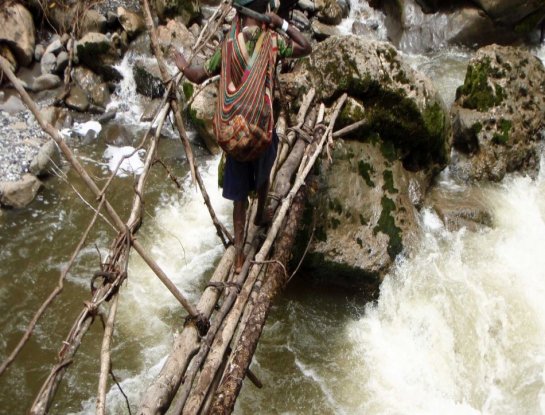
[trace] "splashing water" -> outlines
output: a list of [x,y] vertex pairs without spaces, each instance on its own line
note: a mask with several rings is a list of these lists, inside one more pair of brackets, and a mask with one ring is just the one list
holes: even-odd
[[519,177],[508,180],[500,187],[486,190],[484,194],[494,208],[495,228],[481,233],[449,232],[442,227],[430,226],[437,220],[431,212],[425,211],[421,217],[426,233],[418,254],[403,261],[382,285],[380,298],[377,304],[368,308],[364,318],[347,325],[345,334],[353,347],[351,359],[353,376],[358,374],[362,397],[358,408],[369,414],[539,414],[544,410],[545,320],[545,258],[541,253],[545,232],[545,181]]
[[342,34],[346,35],[354,33],[358,33],[358,26],[364,29],[366,33],[375,39],[384,41],[387,40],[387,30],[384,23],[385,19],[385,15],[381,11],[374,9],[366,2],[359,0],[349,0],[350,8],[349,16],[342,21],[337,27]]

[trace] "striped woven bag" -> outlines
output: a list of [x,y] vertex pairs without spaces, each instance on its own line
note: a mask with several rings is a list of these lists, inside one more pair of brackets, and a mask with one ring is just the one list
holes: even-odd
[[273,80],[277,51],[276,34],[264,28],[258,39],[251,57],[247,53],[243,35],[240,29],[240,21],[237,17],[233,23],[222,49],[222,60],[218,100],[216,113],[214,119],[214,130],[220,147],[229,155],[239,161],[249,161],[258,158],[270,144],[272,139],[273,120],[272,103]]

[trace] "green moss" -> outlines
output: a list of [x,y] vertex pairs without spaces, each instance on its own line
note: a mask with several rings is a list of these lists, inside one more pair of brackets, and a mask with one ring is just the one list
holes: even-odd
[[383,173],[384,184],[382,188],[384,190],[390,193],[398,193],[398,190],[394,187],[393,172],[390,170],[385,170]]
[[182,87],[183,89],[184,96],[186,101],[190,99],[193,95],[194,91],[193,83],[192,85],[190,82],[184,82]]
[[494,75],[491,66],[491,59],[487,57],[481,61],[469,65],[467,71],[464,84],[458,88],[456,93],[457,99],[462,98],[462,106],[466,108],[479,110],[483,112],[494,106],[498,105],[504,100],[505,96],[501,87],[497,86],[493,89],[489,83],[489,78]]
[[387,160],[390,162],[396,161],[397,157],[397,152],[395,147],[393,143],[389,141],[382,141],[381,144],[380,149],[382,154],[385,158]]
[[509,133],[512,127],[512,122],[508,120],[502,118],[500,121],[499,125],[499,129],[501,133],[495,133],[493,136],[493,141],[498,144],[505,144],[508,142],[509,138]]
[[359,173],[369,187],[375,187],[375,183],[371,180],[370,173],[372,174],[375,172],[371,164],[366,163],[362,160],[360,160],[358,164],[358,167]]
[[481,123],[479,122],[477,122],[473,124],[471,128],[472,132],[476,135],[480,133],[481,132],[483,127]]
[[446,120],[445,114],[439,103],[435,102],[431,105],[426,107],[423,112],[423,118],[426,128],[431,136],[440,137],[443,133],[445,128]]
[[382,211],[376,226],[373,230],[374,236],[379,232],[386,234],[389,238],[387,250],[390,258],[394,259],[402,250],[403,248],[401,236],[401,229],[396,226],[394,217],[392,216],[392,212],[395,211],[395,205],[393,201],[384,195],[381,201]]

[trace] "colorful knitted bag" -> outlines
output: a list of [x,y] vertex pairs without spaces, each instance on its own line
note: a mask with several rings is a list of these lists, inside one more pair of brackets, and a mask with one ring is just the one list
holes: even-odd
[[276,33],[263,29],[256,43],[252,56],[248,56],[243,34],[240,29],[240,20],[236,18],[223,45],[222,54],[222,61],[217,108],[213,124],[218,143],[224,151],[238,161],[249,161],[258,158],[271,143],[273,126],[272,97],[274,74],[277,51],[277,42]]

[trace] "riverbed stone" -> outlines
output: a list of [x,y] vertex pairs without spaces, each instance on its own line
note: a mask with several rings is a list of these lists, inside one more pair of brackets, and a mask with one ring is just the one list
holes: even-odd
[[340,30],[336,26],[324,24],[318,20],[314,19],[311,24],[311,29],[315,37],[319,40],[323,40],[332,36],[341,36]]
[[111,39],[102,33],[90,32],[76,42],[76,54],[79,62],[102,76],[105,81],[118,81],[122,79],[122,76],[114,66],[119,58]]
[[18,64],[17,60],[15,56],[8,45],[4,44],[0,44],[0,56],[2,56],[7,62],[9,67],[13,73],[16,73],[18,68]]
[[87,9],[84,14],[81,22],[80,33],[85,34],[90,32],[94,32],[105,33],[107,29],[107,20],[105,16],[99,12],[92,9]]
[[135,61],[133,68],[133,74],[137,92],[147,97],[155,98],[163,96],[165,89],[157,62],[154,60],[152,61],[148,60],[140,59]]
[[157,34],[158,41],[163,53],[168,54],[175,50],[179,51],[182,50],[189,51],[194,44],[195,44],[196,38],[186,26],[179,21],[174,19],[169,19],[166,24],[158,27]]
[[343,9],[337,0],[317,0],[315,1],[317,12],[318,10],[317,16],[320,22],[330,25],[338,25],[342,20],[342,18],[347,16],[347,11],[343,10]]
[[121,6],[117,8],[117,13],[120,24],[127,33],[130,38],[134,37],[145,30],[145,24],[142,16],[129,10]]
[[57,34],[56,36],[52,38],[52,40],[46,48],[44,54],[52,54],[56,55],[63,49],[63,45],[61,39]]
[[71,88],[69,93],[65,100],[65,103],[68,108],[81,112],[87,111],[90,105],[89,100],[84,90],[78,85],[73,85]]
[[56,66],[56,64],[57,60],[55,55],[51,53],[47,53],[43,55],[43,56],[40,63],[41,69],[41,73],[44,74],[50,74],[54,73]]
[[45,175],[53,174],[55,170],[55,167],[60,166],[60,155],[56,144],[52,139],[42,145],[38,153],[31,162],[29,168],[29,172],[34,175],[38,177],[47,176]]
[[45,90],[53,89],[61,85],[61,80],[59,76],[52,74],[44,74],[34,79],[31,90],[34,92],[39,92]]
[[32,62],[34,53],[35,43],[35,28],[31,13],[21,4],[7,2],[2,8],[0,12],[0,43],[6,43],[10,48],[16,57],[19,64],[23,66],[27,66]]
[[67,52],[66,51],[62,51],[57,55],[56,59],[56,63],[55,72],[56,73],[60,75],[64,74],[64,71],[68,65],[69,61],[69,56]]
[[15,208],[23,208],[32,202],[42,185],[41,181],[35,176],[31,174],[25,174],[20,180],[12,182],[0,182],[0,204],[4,206]]
[[184,25],[187,26],[200,15],[200,2],[197,0],[155,0],[155,8],[161,22],[166,22],[167,18],[179,17]]
[[455,102],[452,108],[454,135],[454,146],[460,154],[451,169],[464,180],[486,180],[499,181],[509,172],[515,171],[535,175],[539,165],[539,146],[545,135],[545,127],[542,122],[545,117],[545,69],[540,60],[529,52],[519,48],[491,45],[479,50],[468,66],[464,84],[458,88]]
[[[220,150],[215,137],[213,126],[213,120],[215,113],[218,93],[216,84],[209,84],[198,94],[195,97],[189,108],[189,112],[190,118],[199,136],[203,141],[207,149],[213,154],[218,154]],[[191,97],[194,90],[192,83],[186,82],[183,87],[187,100]]]
[[543,1],[539,0],[474,0],[485,12],[495,20],[507,24],[513,24],[520,21],[535,12],[544,7]]

